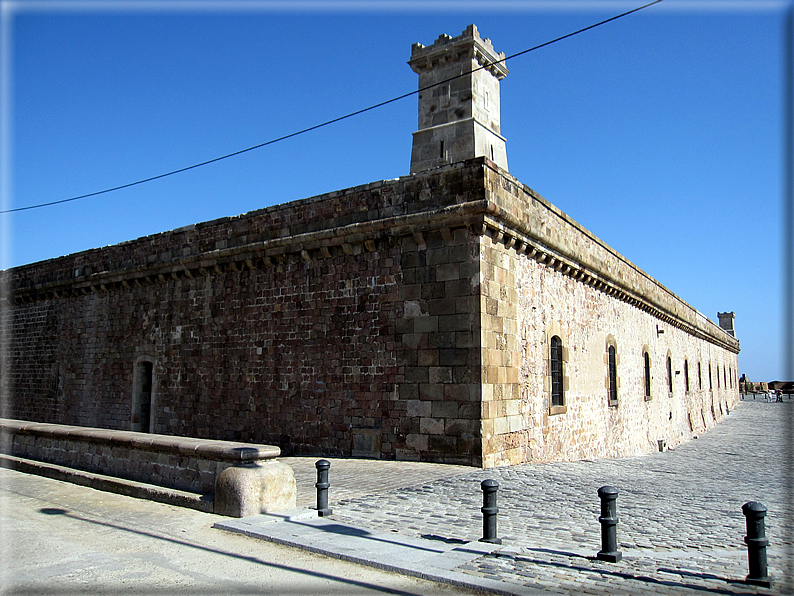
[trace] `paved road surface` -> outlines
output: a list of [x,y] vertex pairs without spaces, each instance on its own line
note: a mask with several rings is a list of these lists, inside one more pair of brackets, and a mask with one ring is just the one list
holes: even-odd
[[[456,474],[430,480],[431,468],[407,468],[382,491],[370,485],[379,478],[372,468],[378,463],[332,459],[330,499],[336,520],[362,529],[446,541],[470,542],[482,536],[480,481],[490,477],[499,483],[499,533],[506,543],[501,556],[488,556],[460,568],[461,572],[564,593],[588,587],[588,593],[612,594],[617,581],[632,593],[693,593],[707,589],[739,594],[750,589],[738,581],[748,575],[742,503],[755,500],[769,507],[766,522],[770,575],[779,579],[771,592],[760,589],[759,593],[791,593],[794,522],[790,478],[785,476],[786,462],[791,462],[791,440],[786,435],[794,409],[794,403],[743,402],[712,430],[674,450],[641,457],[549,464],[534,464],[495,469],[447,468]],[[609,484],[618,488],[618,541],[625,560],[615,566],[591,560],[600,547],[598,487]],[[358,472],[363,496],[351,495],[350,479]],[[309,471],[314,460],[292,461],[294,468]],[[302,498],[311,499],[313,486],[301,483]],[[788,588],[779,580],[788,576]]]
[[[434,545],[458,546],[481,537],[481,480],[491,477],[499,482],[499,533],[505,543],[493,554],[471,556],[449,573],[457,578],[487,579],[505,593],[622,594],[791,594],[794,515],[791,492],[790,424],[794,403],[743,402],[713,430],[673,451],[636,458],[519,466],[487,470],[431,464],[332,459],[330,501],[335,529],[352,528],[351,535],[367,536],[366,542],[422,544],[429,553]],[[452,594],[454,589],[400,577],[210,528],[218,516],[123,497],[0,469],[0,516],[5,548],[2,580],[11,593],[119,593],[212,594],[217,593],[342,594],[379,593]],[[768,506],[769,570],[775,582],[771,590],[741,583],[748,571],[741,505],[754,499]],[[615,565],[594,560],[599,544],[597,487],[607,484],[618,487],[618,540],[624,559]],[[301,506],[314,503],[315,458],[284,458],[295,469]],[[328,529],[317,528],[302,537],[307,547],[334,553]]]

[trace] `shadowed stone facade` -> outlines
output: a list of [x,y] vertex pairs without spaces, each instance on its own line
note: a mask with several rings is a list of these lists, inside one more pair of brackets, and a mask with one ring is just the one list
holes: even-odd
[[[150,432],[279,445],[285,454],[355,455],[491,466],[525,462],[633,455],[676,445],[714,425],[739,398],[737,368],[739,342],[469,144],[456,161],[390,181],[382,181],[17,268],[4,272],[11,290],[1,317],[9,332],[11,369],[5,387],[6,417],[81,425]],[[440,45],[471,50],[484,45],[474,27]],[[552,374],[551,338],[561,342],[559,373]],[[608,372],[611,345],[615,374]]]

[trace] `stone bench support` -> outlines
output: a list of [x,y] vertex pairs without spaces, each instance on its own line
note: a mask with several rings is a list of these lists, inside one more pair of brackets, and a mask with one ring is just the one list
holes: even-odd
[[296,503],[296,485],[292,468],[276,459],[281,453],[277,446],[251,444],[85,427],[0,419],[0,451],[6,454],[100,474],[214,497],[214,513],[238,517],[293,508]]

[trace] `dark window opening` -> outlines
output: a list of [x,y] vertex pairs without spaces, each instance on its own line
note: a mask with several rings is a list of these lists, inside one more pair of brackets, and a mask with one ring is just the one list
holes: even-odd
[[709,378],[709,391],[713,390],[713,380],[711,363],[709,362],[708,372]]
[[644,363],[645,385],[645,394],[646,398],[650,398],[651,394],[650,361],[650,357],[648,352],[644,352]]
[[685,389],[685,392],[689,393],[689,375],[688,364],[688,360],[685,359],[684,366]]
[[550,359],[551,377],[551,406],[560,406],[564,405],[564,392],[562,343],[561,339],[557,336],[553,336],[550,343],[551,347]]
[[673,392],[672,366],[671,358],[669,355],[667,358],[667,371],[668,389],[670,394],[674,393]]
[[443,159],[444,157],[444,142],[442,139],[440,142],[440,152],[439,157]]
[[617,382],[616,359],[616,351],[615,347],[610,345],[608,349],[608,374],[609,396],[609,400],[610,404],[617,403]]

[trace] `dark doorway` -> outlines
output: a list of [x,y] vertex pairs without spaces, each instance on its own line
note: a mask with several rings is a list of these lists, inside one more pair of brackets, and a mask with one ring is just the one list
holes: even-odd
[[150,432],[151,397],[152,389],[152,382],[153,364],[150,362],[141,362],[143,368],[142,373],[141,398],[140,405],[141,432]]
[[152,403],[153,381],[153,362],[146,360],[136,363],[134,374],[133,394],[132,430],[146,433],[151,432],[151,419]]

